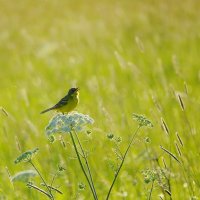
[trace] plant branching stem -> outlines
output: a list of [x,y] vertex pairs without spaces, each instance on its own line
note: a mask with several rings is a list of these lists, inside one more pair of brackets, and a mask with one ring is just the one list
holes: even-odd
[[97,200],[95,195],[95,191],[94,193],[93,188],[91,184],[87,174],[82,163],[80,156],[78,152],[78,150],[74,140],[72,132],[70,132],[70,135],[72,140],[73,146],[74,146],[77,157],[82,170],[86,178],[92,193],[95,200]]
[[154,179],[151,186],[150,194],[149,192],[148,200],[151,200],[151,197],[154,185]]
[[50,188],[50,192],[52,188],[53,189],[52,185],[53,187],[53,183],[58,173],[56,173],[55,175],[54,173],[50,186],[47,186]]
[[127,154],[132,144],[134,139],[138,132],[141,127],[140,125],[133,134],[129,144],[122,158],[121,164],[120,165],[116,173],[112,183],[110,187],[109,191],[107,195],[106,200],[108,200],[113,187],[117,178],[122,167],[125,160]]
[[74,131],[75,135],[81,149],[83,156],[84,161],[85,159],[86,166],[88,170],[89,175],[93,189],[93,190],[95,194],[97,200],[98,198],[95,188],[94,183],[91,173],[91,172],[87,158],[87,157],[82,146],[77,134],[76,131]]
[[38,191],[44,194],[50,198],[51,200],[51,195],[45,191],[38,187],[32,184],[28,183],[27,182],[27,186],[37,190]]
[[46,182],[43,177],[39,171],[36,167],[31,160],[29,162],[37,172],[40,177],[41,178],[49,193],[49,198],[53,200],[54,200],[54,198],[51,192],[51,190],[48,186]]
[[[49,188],[55,191],[60,194],[63,194],[61,191],[54,187],[50,185],[48,185]],[[41,185],[45,186],[43,183]]]

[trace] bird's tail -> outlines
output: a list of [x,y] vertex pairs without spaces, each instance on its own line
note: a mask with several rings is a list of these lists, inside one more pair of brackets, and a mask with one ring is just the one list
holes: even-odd
[[49,108],[45,110],[44,110],[39,114],[42,114],[54,109],[54,107],[50,107],[52,108]]

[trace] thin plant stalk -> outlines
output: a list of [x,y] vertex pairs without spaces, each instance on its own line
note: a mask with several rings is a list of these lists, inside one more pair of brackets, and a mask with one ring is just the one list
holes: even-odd
[[107,195],[106,200],[108,200],[111,193],[113,187],[118,176],[121,169],[123,165],[128,152],[134,140],[136,135],[137,135],[138,132],[141,127],[142,126],[138,126],[138,127],[135,132],[134,132],[129,144],[122,158],[121,164],[120,165],[116,173],[112,183],[109,190]]
[[90,179],[93,189],[94,193],[95,193],[96,199],[98,199],[94,184],[93,178],[92,177],[91,172],[87,158],[87,157],[84,151],[80,141],[76,132],[77,131],[74,131],[75,135],[81,149],[83,155],[84,161],[85,159],[86,167],[87,167]]
[[153,180],[151,187],[150,194],[149,192],[148,200],[151,200],[152,190],[153,192],[154,182],[156,180]]
[[51,190],[48,186],[46,182],[43,177],[39,171],[36,167],[31,160],[29,162],[37,172],[40,177],[41,178],[49,193],[49,198],[53,200],[54,200],[54,198],[51,192]]
[[50,186],[47,186],[50,188],[50,192],[53,188],[53,183],[58,173],[54,174],[54,175],[51,182]]
[[95,197],[95,193],[89,179],[87,174],[82,163],[78,150],[73,137],[72,132],[70,132],[70,135],[72,140],[73,146],[74,146],[77,157],[82,170],[86,178],[92,193],[95,200],[97,200],[96,195]]
[[32,188],[44,194],[50,198],[51,199],[52,198],[50,194],[38,187],[30,183],[27,183],[27,186]]
[[[55,191],[60,194],[63,194],[61,191],[54,187],[50,185],[47,186],[50,188],[50,189]],[[43,182],[41,185],[45,186],[44,185]]]

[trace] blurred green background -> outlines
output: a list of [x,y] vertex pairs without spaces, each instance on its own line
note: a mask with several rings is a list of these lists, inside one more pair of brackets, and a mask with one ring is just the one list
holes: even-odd
[[[154,129],[143,129],[138,136],[129,154],[111,195],[111,199],[147,199],[148,194],[151,184],[145,184],[142,171],[148,168],[153,169],[158,167],[157,160],[163,168],[162,158],[164,157],[171,173],[171,181],[172,199],[191,199],[199,196],[200,176],[199,165],[199,145],[200,97],[199,93],[200,73],[200,62],[199,58],[200,46],[200,2],[196,0],[171,0],[167,1],[151,0],[138,1],[134,0],[104,0],[100,1],[92,0],[85,1],[81,0],[42,0],[12,1],[0,0],[0,106],[6,110],[8,116],[1,110],[0,115],[0,178],[0,199],[47,199],[43,195],[29,189],[22,183],[10,183],[6,168],[13,175],[21,170],[32,169],[28,164],[15,165],[13,161],[22,152],[39,146],[40,151],[35,159],[35,163],[49,182],[59,163],[67,169],[54,183],[64,194],[56,194],[56,199],[93,199],[74,154],[69,136],[64,136],[62,140],[66,143],[65,149],[60,141],[50,144],[44,133],[44,129],[54,112],[43,115],[38,114],[44,109],[52,105],[65,95],[69,88],[75,86],[80,86],[80,103],[76,110],[89,115],[96,121],[91,129],[92,133],[89,137],[84,134],[80,134],[83,144],[90,153],[89,159],[100,200],[104,199],[114,175],[111,165],[116,163],[116,157],[113,151],[114,145],[106,136],[111,133],[122,138],[121,149],[125,150],[131,134],[137,128],[137,123],[132,120],[132,112],[146,115],[154,124]],[[184,143],[182,159],[185,165],[179,165],[160,149],[160,144],[178,156],[174,143],[177,131],[181,137]],[[152,199],[159,199],[159,195],[164,195],[167,200],[170,196],[165,194],[157,182],[153,188]],[[170,132],[170,136],[166,135],[162,128],[161,117],[166,123]],[[186,108],[183,112],[177,97],[179,93]],[[86,190],[80,191],[78,187],[79,182],[86,183]],[[145,140],[147,136],[152,141],[146,145]]]

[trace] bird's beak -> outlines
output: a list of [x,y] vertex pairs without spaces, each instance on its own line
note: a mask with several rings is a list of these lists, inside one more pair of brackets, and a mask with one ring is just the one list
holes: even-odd
[[81,89],[77,88],[76,87],[76,91],[79,91]]

